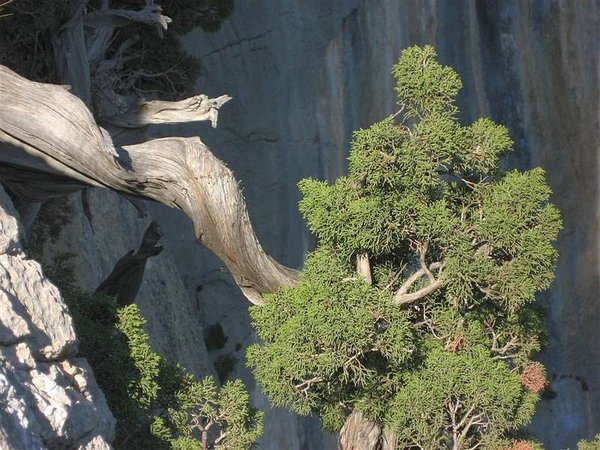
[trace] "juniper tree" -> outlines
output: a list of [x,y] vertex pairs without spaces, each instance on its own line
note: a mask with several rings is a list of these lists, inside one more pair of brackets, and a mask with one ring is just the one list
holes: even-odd
[[[439,65],[432,46],[407,48],[393,69],[400,112],[353,134],[347,175],[330,184],[310,178],[300,181],[300,210],[319,243],[307,259],[298,284],[265,297],[263,305],[251,307],[252,321],[263,343],[248,348],[248,363],[273,405],[288,406],[300,414],[318,414],[325,428],[339,433],[351,414],[359,413],[381,430],[374,445],[402,449],[502,449],[519,445],[534,446],[520,439],[519,429],[530,421],[546,376],[542,365],[531,360],[544,341],[542,315],[535,303],[535,294],[551,285],[557,254],[552,245],[561,227],[560,213],[549,201],[551,192],[540,167],[526,172],[501,170],[500,159],[511,151],[513,145],[506,128],[484,117],[467,126],[460,125],[455,100],[462,83],[455,70]],[[357,442],[341,443],[348,448],[361,448]]]
[[597,434],[593,439],[592,441],[580,440],[577,445],[578,445],[578,450],[592,450],[600,448],[600,434]]

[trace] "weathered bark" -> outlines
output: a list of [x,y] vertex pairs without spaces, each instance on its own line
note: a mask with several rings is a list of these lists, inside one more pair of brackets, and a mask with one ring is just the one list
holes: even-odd
[[358,412],[353,412],[346,421],[340,433],[339,450],[380,450],[381,428],[376,424],[366,419],[362,413]]
[[212,128],[216,128],[218,120],[218,111],[231,97],[224,95],[214,99],[210,99],[205,95],[199,95],[176,102],[160,101],[159,100],[146,102],[141,103],[137,108],[127,112],[106,117],[102,117],[102,121],[124,128],[138,128],[153,124],[180,123],[186,122],[210,120]]
[[78,97],[87,105],[91,106],[91,83],[90,68],[86,54],[86,42],[84,34],[83,19],[84,10],[88,0],[74,0],[71,4],[71,17],[53,38],[52,43],[55,65],[57,72],[57,76],[61,83],[69,86],[69,90]]
[[340,433],[340,437],[338,445],[338,450],[394,450],[396,446],[396,439],[393,433],[388,431],[383,431],[379,425],[369,420],[360,412],[354,411],[347,419]]
[[273,292],[282,286],[293,285],[297,279],[297,272],[280,265],[264,252],[253,231],[239,186],[231,171],[211,153],[199,138],[162,138],[139,144],[115,148],[110,135],[96,124],[91,114],[81,100],[61,87],[29,81],[0,65],[0,143],[2,147],[0,176],[16,185],[22,183],[22,191],[35,201],[35,190],[26,187],[42,182],[45,192],[40,193],[40,200],[52,194],[53,186],[64,192],[64,181],[70,189],[77,188],[77,184],[106,187],[124,193],[151,199],[172,207],[181,209],[192,219],[197,239],[223,260],[246,297],[253,303],[260,303],[262,294]]

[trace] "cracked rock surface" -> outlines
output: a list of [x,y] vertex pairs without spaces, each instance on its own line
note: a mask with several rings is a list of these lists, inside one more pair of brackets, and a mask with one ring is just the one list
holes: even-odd
[[19,224],[16,212],[8,195],[0,187],[0,449],[67,449],[106,450],[112,448],[110,443],[114,436],[115,420],[108,408],[104,396],[97,385],[92,371],[85,359],[77,357],[77,342],[71,318],[58,289],[45,277],[38,262],[28,259],[19,242]]

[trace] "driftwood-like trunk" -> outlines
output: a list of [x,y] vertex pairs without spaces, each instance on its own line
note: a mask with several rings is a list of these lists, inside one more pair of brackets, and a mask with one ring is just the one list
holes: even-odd
[[396,447],[396,440],[393,433],[385,431],[377,424],[369,420],[362,413],[354,411],[347,419],[340,433],[338,450],[394,450]]
[[254,303],[260,303],[262,294],[273,292],[281,286],[288,286],[296,283],[296,272],[277,263],[264,252],[253,231],[239,186],[232,173],[199,138],[185,138],[177,137],[158,139],[135,145],[115,147],[109,134],[97,125],[91,113],[79,98],[59,86],[33,82],[25,79],[5,67],[0,66],[0,141],[2,148],[0,155],[0,176],[30,199],[42,199],[56,192],[65,192],[65,182],[71,191],[79,185],[101,186],[132,195],[148,198],[182,210],[193,220],[196,237],[224,262],[247,298]]

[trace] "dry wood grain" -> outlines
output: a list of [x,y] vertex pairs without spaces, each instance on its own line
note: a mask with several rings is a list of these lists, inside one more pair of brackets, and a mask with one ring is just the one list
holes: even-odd
[[35,187],[28,190],[30,196],[35,196],[36,181],[43,181],[46,192],[39,191],[41,198],[51,194],[54,184],[59,191],[64,192],[65,184],[71,189],[81,185],[101,186],[127,194],[148,198],[183,211],[193,220],[196,237],[223,261],[246,297],[253,303],[260,303],[262,294],[275,292],[279,287],[294,285],[298,279],[296,271],[280,265],[264,252],[253,230],[239,185],[231,172],[198,137],[187,138],[175,137],[157,139],[134,145],[115,147],[109,134],[97,125],[91,113],[80,99],[61,87],[29,81],[0,65],[0,166],[0,176],[14,184]]

